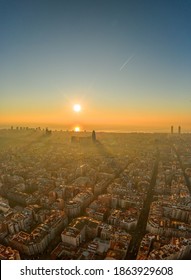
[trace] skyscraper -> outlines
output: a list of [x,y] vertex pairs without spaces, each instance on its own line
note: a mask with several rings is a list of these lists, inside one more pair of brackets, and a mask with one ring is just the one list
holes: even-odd
[[181,134],[181,126],[179,126],[178,129],[178,134]]
[[171,126],[171,134],[173,134],[173,126]]
[[92,141],[95,142],[96,142],[96,134],[94,130],[92,132]]

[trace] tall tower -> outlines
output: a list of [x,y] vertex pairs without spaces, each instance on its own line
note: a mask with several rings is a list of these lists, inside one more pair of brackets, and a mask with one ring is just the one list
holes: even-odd
[[178,134],[181,134],[181,126],[179,126],[178,129]]
[[92,141],[95,142],[96,142],[96,134],[94,130],[92,132]]
[[173,134],[173,126],[171,126],[171,134]]

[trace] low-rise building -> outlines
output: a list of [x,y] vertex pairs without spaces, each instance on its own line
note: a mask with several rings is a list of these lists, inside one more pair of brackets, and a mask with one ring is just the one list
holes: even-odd
[[0,245],[0,260],[20,260],[20,256],[19,251],[16,250],[11,248],[12,247],[7,247],[1,244]]

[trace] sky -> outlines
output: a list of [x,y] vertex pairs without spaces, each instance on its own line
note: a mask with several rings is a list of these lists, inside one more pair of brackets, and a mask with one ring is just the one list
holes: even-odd
[[[191,108],[191,0],[154,0],[109,0],[70,1],[60,0],[0,0],[0,126],[18,125],[35,126],[46,126],[65,129],[72,129],[78,125],[82,130],[94,129],[98,130],[147,131],[169,131],[172,124],[175,131],[180,124],[183,131],[191,131],[190,107]],[[79,113],[72,110],[74,104],[80,104],[82,109]]]

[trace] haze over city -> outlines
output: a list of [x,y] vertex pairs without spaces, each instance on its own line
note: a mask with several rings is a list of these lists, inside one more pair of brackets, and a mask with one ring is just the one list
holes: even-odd
[[[144,131],[159,131],[168,132],[170,125],[181,126],[184,131],[190,131],[191,126],[190,117],[190,108],[191,102],[190,95],[191,85],[190,81],[191,65],[191,39],[190,35],[191,23],[190,15],[191,11],[191,1],[129,1],[80,1],[42,0],[26,1],[0,0],[0,32],[1,36],[0,53],[0,93],[1,97],[0,110],[0,127],[7,127],[11,125],[18,126],[40,126],[71,130],[78,126],[81,130]],[[76,103],[81,105],[82,110],[78,115],[71,109]]]
[[[191,1],[112,0],[76,1],[54,0],[0,0],[0,131],[0,260],[191,260],[191,132],[190,108],[191,102],[191,35]],[[173,268],[162,265],[162,269],[157,265],[157,275],[173,275]],[[116,275],[129,275],[129,268],[115,266]],[[20,270],[21,275],[38,275],[26,266]],[[150,272],[154,276],[153,265]]]

